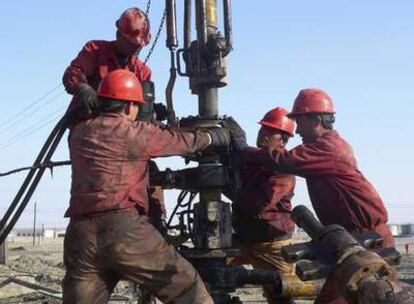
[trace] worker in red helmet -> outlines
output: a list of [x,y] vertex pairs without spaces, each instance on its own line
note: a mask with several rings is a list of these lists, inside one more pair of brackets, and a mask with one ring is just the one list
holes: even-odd
[[[249,164],[241,163],[239,167],[241,186],[234,197],[230,197],[233,201],[233,225],[237,238],[241,243],[242,256],[233,260],[231,264],[250,264],[257,269],[266,269],[275,271],[283,276],[294,276],[294,269],[293,264],[285,262],[281,254],[281,247],[290,245],[295,223],[290,219],[291,205],[291,200],[294,194],[295,180],[294,175],[276,172],[262,167],[253,166]],[[261,125],[257,138],[257,147],[282,152],[290,137],[294,137],[295,127],[295,122],[287,116],[288,112],[280,106],[269,111],[259,123]],[[272,286],[264,286],[264,290],[268,303],[276,304],[293,303],[292,299],[277,297]]]
[[[373,231],[379,233],[384,239],[384,247],[394,247],[394,240],[387,226],[388,215],[385,207],[377,191],[359,170],[351,146],[332,128],[335,120],[335,112],[332,100],[327,93],[319,89],[302,89],[294,102],[293,108],[289,115],[297,124],[296,132],[302,137],[302,144],[289,151],[272,151],[268,149],[253,149],[247,147],[244,132],[234,120],[227,121],[227,126],[231,132],[233,144],[237,150],[244,151],[242,153],[250,163],[276,171],[294,174],[305,178],[311,202],[320,221],[325,225],[338,224],[344,227],[354,235],[363,232]],[[336,292],[332,281],[329,277],[316,303],[332,304],[347,303]]]
[[[63,76],[63,83],[67,92],[74,95],[70,107],[71,109],[78,108],[76,118],[72,119],[69,127],[71,128],[79,122],[92,116],[97,115],[98,105],[97,89],[101,79],[107,75],[110,71],[117,69],[125,69],[135,74],[142,83],[151,81],[151,69],[139,59],[138,55],[142,49],[149,44],[151,37],[149,20],[146,14],[139,8],[133,7],[125,10],[116,22],[116,37],[115,41],[94,40],[87,42],[77,56],[70,64]],[[151,218],[159,226],[163,226],[166,211],[163,190],[159,187],[150,187],[149,189],[151,202],[150,207]],[[158,111],[152,111],[151,115],[155,114],[160,121],[166,118],[166,112],[165,107],[160,103],[153,104],[148,102],[139,106],[151,109],[155,109]],[[150,171],[155,173],[158,169],[155,162],[150,162]],[[149,120],[147,116],[141,119]],[[142,110],[139,114],[147,112]]]
[[122,68],[133,72],[141,82],[151,81],[151,70],[137,57],[142,48],[149,44],[151,37],[149,20],[145,12],[136,7],[132,7],[124,11],[116,22],[116,39],[112,41],[94,40],[87,42],[74,60],[73,59],[63,76],[63,83],[67,92],[74,95],[71,104],[71,108],[75,108],[82,105],[86,113],[79,113],[78,120],[87,118],[97,111],[97,95],[96,91],[101,80],[107,73],[113,70]]
[[144,102],[141,85],[135,74],[122,68],[108,73],[101,82],[98,89],[98,101],[99,115],[79,123],[73,127],[69,141],[69,147],[72,166],[72,180],[70,205],[65,214],[70,220],[64,242],[64,258],[66,273],[63,284],[63,300],[64,304],[107,303],[111,292],[120,278],[127,279],[146,287],[164,303],[200,304],[213,303],[202,281],[192,265],[179,255],[173,246],[169,245],[148,220],[148,161],[154,157],[192,154],[209,146],[216,147],[228,146],[230,142],[228,131],[223,128],[209,129],[208,131],[178,132],[162,129],[155,125],[136,120],[139,110],[138,105]]

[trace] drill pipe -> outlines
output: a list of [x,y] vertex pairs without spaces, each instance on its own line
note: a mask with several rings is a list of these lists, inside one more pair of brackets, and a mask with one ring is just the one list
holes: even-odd
[[403,290],[398,280],[395,270],[390,266],[377,254],[371,251],[365,249],[342,227],[338,225],[323,226],[305,206],[298,206],[292,211],[291,216],[292,220],[300,227],[304,229],[312,238],[316,242],[320,244],[320,249],[325,257],[333,258],[335,262],[333,272],[333,274],[338,292],[351,304],[403,304],[414,303],[414,297],[409,290]]

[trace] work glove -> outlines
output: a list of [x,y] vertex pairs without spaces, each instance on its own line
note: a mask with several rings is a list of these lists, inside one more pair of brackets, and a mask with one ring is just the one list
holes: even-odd
[[166,106],[164,104],[160,103],[154,103],[153,106],[153,111],[155,112],[156,116],[156,120],[161,121],[165,120],[169,117],[169,113]]
[[223,128],[210,128],[212,129],[207,129],[206,131],[210,136],[211,140],[211,144],[213,147],[220,148],[226,148],[230,146],[231,142],[229,131]]
[[241,151],[247,148],[248,147],[246,139],[246,135],[245,132],[236,121],[232,117],[228,117],[223,120],[221,124],[223,127],[229,131],[231,139],[231,143],[235,151]]
[[98,97],[96,92],[90,85],[86,83],[79,84],[76,90],[76,97],[80,100],[81,104],[86,111],[90,114],[97,113],[99,112],[98,105]]

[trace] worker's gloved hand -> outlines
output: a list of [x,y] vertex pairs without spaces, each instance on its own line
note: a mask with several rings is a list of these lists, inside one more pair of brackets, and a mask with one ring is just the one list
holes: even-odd
[[228,130],[227,130],[223,128],[210,128],[212,129],[207,129],[206,132],[210,135],[211,139],[211,145],[217,148],[225,148],[230,146],[231,142],[231,138]]
[[236,151],[240,151],[245,149],[248,147],[246,139],[246,135],[245,132],[235,120],[231,117],[227,117],[221,123],[223,127],[229,131],[231,139],[231,143],[233,147]]
[[81,104],[84,108],[89,114],[97,113],[99,112],[98,105],[98,97],[96,92],[90,85],[86,83],[79,84],[76,90],[76,97],[80,100]]
[[161,121],[168,119],[169,113],[166,106],[164,104],[160,103],[154,103],[153,106],[153,111],[155,112],[156,116],[156,120]]

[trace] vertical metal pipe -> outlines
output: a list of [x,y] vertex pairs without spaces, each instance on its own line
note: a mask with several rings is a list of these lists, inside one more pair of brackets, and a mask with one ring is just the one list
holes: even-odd
[[196,0],[196,22],[197,36],[197,40],[200,46],[200,47],[204,46],[207,41],[206,24],[206,5],[205,0]]
[[192,0],[185,0],[184,13],[184,49],[188,49],[190,47],[191,39],[191,16],[192,16],[191,12],[192,4]]
[[232,49],[233,40],[232,33],[232,29],[231,25],[232,25],[231,5],[231,0],[223,0],[223,5],[224,21],[224,25],[225,39],[226,37],[228,52]]
[[[198,5],[197,9],[198,21],[197,31],[199,44],[200,47],[204,47],[207,41],[209,35],[216,33],[217,29],[217,0],[197,0]],[[216,87],[212,86],[201,87],[198,94],[199,110],[199,115],[202,117],[214,117],[218,115],[218,91]],[[203,58],[200,57],[200,62],[203,62]]]
[[200,90],[199,95],[199,115],[202,117],[214,117],[218,115],[218,89],[216,88],[204,88]]
[[168,121],[170,125],[174,124],[175,122],[175,118],[176,118],[174,109],[173,104],[173,90],[174,88],[177,75],[177,70],[175,64],[175,55],[174,48],[170,48],[170,75],[165,92],[166,99],[167,109],[169,113]]
[[175,124],[175,114],[173,104],[173,91],[175,83],[177,71],[175,61],[175,51],[178,45],[177,33],[176,12],[176,0],[166,0],[167,26],[167,37],[166,44],[170,51],[170,77],[165,91],[167,107],[169,114],[168,121],[170,125]]
[[207,39],[209,35],[214,34],[217,32],[217,0],[205,0],[206,17],[206,21]]
[[[201,248],[215,249],[231,247],[231,219],[230,208],[228,204],[221,201],[221,193],[219,189],[203,189],[199,192],[200,198],[200,203],[195,209],[197,216],[195,219],[195,227],[200,232],[198,244]],[[216,0],[200,0],[198,13],[200,25],[198,29],[198,35],[200,51],[200,61],[203,67],[200,71],[204,76],[211,63],[203,56],[203,52],[208,51],[206,44],[210,36],[217,33],[217,5]],[[209,83],[199,87],[198,93],[199,115],[204,118],[215,118],[218,114],[218,89],[215,83]]]
[[167,37],[166,44],[169,49],[175,49],[178,45],[177,35],[176,14],[176,1],[174,0],[166,0],[167,18]]

